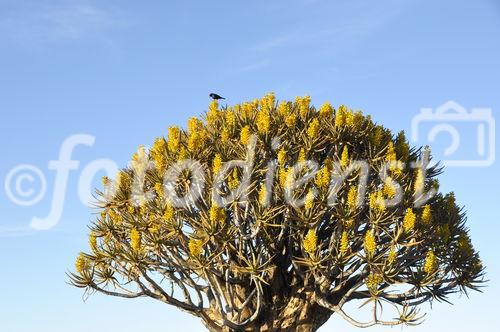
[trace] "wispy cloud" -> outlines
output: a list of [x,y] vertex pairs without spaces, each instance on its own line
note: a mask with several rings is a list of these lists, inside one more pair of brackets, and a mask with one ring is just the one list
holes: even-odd
[[103,31],[113,26],[115,22],[108,12],[93,5],[86,3],[45,6],[35,4],[24,6],[16,6],[13,10],[7,11],[0,15],[0,38],[7,39],[19,43],[39,44],[50,43],[79,39],[91,35],[97,35]]

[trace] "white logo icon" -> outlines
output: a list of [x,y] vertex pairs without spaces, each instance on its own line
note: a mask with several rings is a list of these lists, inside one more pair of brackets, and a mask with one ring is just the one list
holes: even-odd
[[[423,108],[420,113],[413,118],[411,126],[412,141],[416,142],[426,139],[421,137],[420,132],[424,123],[428,122],[432,124],[431,128],[427,133],[426,142],[434,142],[439,134],[445,133],[449,135],[451,139],[451,143],[444,151],[445,160],[441,160],[445,166],[468,167],[482,167],[491,166],[495,160],[495,121],[492,115],[491,109],[485,108],[473,108],[469,112],[461,105],[453,101],[448,101],[434,110],[430,108]],[[467,137],[474,133],[474,148],[476,153],[475,158],[459,158],[454,156],[458,154],[462,141],[462,137],[457,127],[461,123],[470,123],[474,125],[467,128]]]

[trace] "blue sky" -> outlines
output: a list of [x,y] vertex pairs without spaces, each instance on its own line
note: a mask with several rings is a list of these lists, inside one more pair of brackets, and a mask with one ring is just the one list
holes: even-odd
[[[108,158],[123,166],[139,144],[148,144],[173,124],[179,124],[207,109],[209,91],[219,92],[234,103],[262,96],[265,92],[274,91],[280,100],[310,94],[315,105],[328,100],[337,105],[343,103],[372,115],[375,120],[395,130],[409,130],[412,118],[424,107],[434,108],[449,100],[454,100],[467,108],[490,107],[494,116],[500,114],[500,4],[493,0],[461,2],[447,0],[441,1],[239,1],[32,1],[0,0],[0,145],[1,149],[0,178],[3,182],[10,170],[20,164],[32,164],[43,171],[47,179],[47,194],[38,204],[28,207],[18,206],[9,199],[4,188],[0,188],[0,295],[0,318],[3,331],[30,332],[86,331],[96,327],[109,331],[203,331],[197,320],[171,307],[145,300],[123,300],[96,295],[83,302],[81,291],[66,285],[65,272],[72,267],[76,254],[87,245],[87,225],[94,211],[81,202],[77,193],[78,180],[83,168],[95,159]],[[443,191],[455,190],[459,204],[466,205],[473,242],[481,252],[490,281],[483,294],[472,293],[470,298],[456,297],[454,306],[437,303],[425,308],[428,313],[424,325],[404,331],[490,331],[500,323],[498,313],[493,309],[500,294],[498,256],[500,180],[498,162],[486,168],[450,168],[440,177]],[[67,137],[79,133],[95,136],[95,145],[76,147],[72,157],[80,162],[80,168],[70,173],[62,218],[55,228],[45,231],[33,231],[28,225],[33,216],[44,217],[49,213],[54,183],[54,171],[48,170],[48,162],[57,158],[61,144]],[[320,331],[355,330],[338,317],[333,317]],[[467,156],[474,152],[470,142],[476,138],[465,124],[459,124]],[[431,145],[438,158],[447,143],[445,137]],[[378,326],[371,331],[388,331]]]

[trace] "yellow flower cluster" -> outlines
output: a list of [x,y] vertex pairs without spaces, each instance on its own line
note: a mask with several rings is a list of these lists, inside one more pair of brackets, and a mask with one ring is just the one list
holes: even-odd
[[297,162],[303,162],[307,160],[307,156],[306,152],[304,148],[301,148],[299,152],[298,159],[297,157]]
[[409,155],[409,146],[406,139],[404,131],[400,131],[396,139],[396,143],[395,147],[397,155],[398,155],[400,160],[405,161],[408,159]]
[[318,172],[315,177],[315,183],[318,188],[326,188],[329,186],[331,178],[330,173],[330,172],[327,166],[323,166]]
[[168,130],[168,148],[171,153],[176,152],[179,147],[180,143],[180,130],[179,128],[174,126],[175,127],[170,127]]
[[220,154],[216,154],[212,162],[212,167],[213,175],[216,176],[219,172],[221,168],[223,163],[222,158]]
[[278,106],[277,110],[279,115],[282,117],[285,117],[289,115],[291,110],[290,103],[288,102],[282,101]]
[[83,253],[80,253],[77,258],[75,262],[75,270],[79,273],[81,274],[88,269],[88,260]]
[[395,247],[393,244],[389,250],[388,254],[387,261],[389,265],[393,265],[396,260],[397,256],[397,252]]
[[108,216],[112,223],[116,225],[118,225],[122,223],[123,219],[122,215],[115,211],[116,210],[110,209],[108,212]]
[[383,277],[381,274],[372,272],[367,278],[366,281],[366,285],[368,289],[372,294],[377,293],[379,285],[384,281]]
[[142,241],[142,237],[140,232],[135,228],[133,228],[130,232],[130,242],[131,248],[135,251],[140,251],[141,249]]
[[432,215],[431,206],[428,204],[423,207],[421,218],[423,224],[427,225],[431,223],[432,223],[433,218]]
[[258,200],[259,198],[259,204],[266,207],[268,199],[267,191],[265,183],[262,183],[259,190],[259,195]]
[[286,158],[287,154],[285,149],[283,148],[282,148],[278,151],[277,155],[277,159],[280,166],[284,165]]
[[348,208],[351,213],[355,211],[357,211],[356,210],[358,206],[358,192],[356,186],[351,186],[349,189],[347,197],[347,204]]
[[162,198],[164,197],[164,188],[162,183],[158,182],[156,182],[154,188],[157,195],[157,197]]
[[236,122],[236,116],[233,110],[232,109],[228,109],[225,113],[225,115],[224,116],[226,125],[230,128],[232,128],[235,126]]
[[162,174],[165,170],[167,165],[167,161],[164,152],[165,152],[167,148],[167,144],[164,138],[162,136],[161,138],[157,138],[154,142],[153,146],[151,149],[150,153],[152,157],[155,164],[155,166]]
[[343,168],[345,168],[349,166],[350,162],[349,157],[349,152],[347,144],[346,146],[344,146],[341,156],[340,162],[340,166]]
[[174,211],[174,207],[169,203],[167,203],[163,216],[164,220],[166,221],[170,221],[173,219],[175,210]]
[[218,102],[215,100],[214,100],[210,103],[209,108],[209,109],[207,113],[207,124],[210,126],[215,126],[216,122],[220,117],[220,112],[218,109]]
[[423,269],[425,273],[430,274],[434,273],[437,269],[438,268],[438,264],[436,256],[433,251],[429,251],[426,255],[426,258],[424,264]]
[[335,126],[338,127],[342,126],[346,124],[346,119],[348,111],[346,106],[342,105],[340,105],[336,113],[335,118]]
[[349,248],[349,237],[347,232],[345,231],[343,231],[340,241],[339,251],[342,256],[344,256],[347,252]]
[[424,189],[425,181],[423,171],[420,167],[416,171],[414,185],[414,191],[415,195],[419,193],[422,193]]
[[230,140],[231,134],[227,127],[223,127],[222,131],[220,136],[221,140],[222,143],[226,143]]
[[384,183],[383,191],[385,195],[389,198],[393,198],[396,194],[396,188],[393,181],[390,177],[387,177]]
[[333,113],[333,108],[329,102],[325,103],[320,107],[319,112],[320,117],[323,118],[328,119],[332,117]]
[[95,234],[93,233],[92,232],[89,236],[89,243],[91,250],[95,253],[97,253],[98,249],[97,238]]
[[270,111],[274,108],[276,100],[274,93],[268,93],[261,99],[260,103],[263,110]]
[[316,118],[314,118],[309,125],[307,131],[308,136],[310,139],[314,139],[318,136],[320,129],[320,124],[318,119]]
[[240,142],[245,145],[246,145],[249,143],[251,135],[252,135],[251,129],[249,125],[245,125],[241,130],[240,135]]
[[311,100],[310,96],[306,96],[304,97],[296,97],[296,103],[298,106],[301,119],[305,119],[306,118],[309,111],[310,102]]
[[317,249],[317,237],[316,230],[314,229],[309,229],[303,241],[303,247],[306,252],[311,255],[315,253]]
[[214,224],[224,224],[226,219],[226,216],[225,211],[223,208],[219,207],[214,204],[213,203],[209,211],[209,218],[213,225]]
[[285,123],[287,126],[287,127],[291,128],[295,126],[297,121],[297,116],[293,113],[289,114],[288,114],[285,119]]
[[403,219],[403,228],[405,232],[408,232],[414,229],[415,228],[416,220],[416,216],[412,208],[407,208],[405,215]]
[[311,187],[307,193],[305,199],[305,201],[304,206],[306,210],[311,210],[314,204],[315,195],[313,190]]
[[262,109],[264,110],[260,110],[257,114],[256,122],[257,128],[259,133],[264,134],[265,134],[269,131],[271,123],[271,117],[268,110],[266,109]]
[[372,211],[379,214],[385,212],[386,208],[384,196],[382,191],[375,191],[377,192],[370,193],[369,196],[369,206]]
[[199,257],[202,255],[203,251],[203,242],[204,241],[192,238],[191,238],[188,243],[188,247],[190,255],[194,257]]
[[239,178],[237,168],[235,167],[229,177],[228,184],[229,189],[233,190],[239,187]]
[[470,256],[473,252],[471,241],[469,237],[465,234],[461,234],[458,239],[457,243],[457,247],[463,255]]
[[377,248],[377,244],[376,239],[373,228],[367,232],[364,239],[364,247],[367,257],[369,258],[373,257],[374,254]]

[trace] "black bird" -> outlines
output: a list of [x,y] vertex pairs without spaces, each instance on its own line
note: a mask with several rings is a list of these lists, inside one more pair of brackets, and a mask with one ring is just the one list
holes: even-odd
[[213,100],[217,100],[224,99],[226,98],[222,97],[219,95],[215,93],[210,93],[209,95]]

